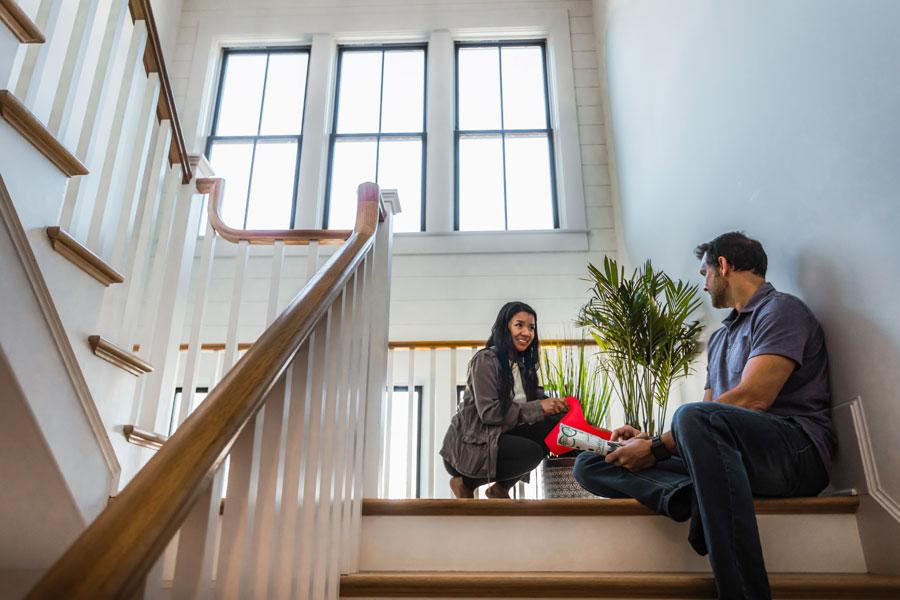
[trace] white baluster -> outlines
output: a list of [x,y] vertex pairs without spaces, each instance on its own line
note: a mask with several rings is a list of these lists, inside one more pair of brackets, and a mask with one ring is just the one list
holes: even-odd
[[341,554],[344,550],[344,511],[349,518],[349,507],[347,507],[350,446],[353,438],[351,417],[354,365],[353,355],[359,340],[353,337],[359,333],[355,328],[354,317],[356,313],[357,291],[357,270],[345,286],[345,301],[338,370],[339,375],[337,399],[338,410],[334,464],[335,478],[335,490],[330,519],[331,523],[329,538],[331,542],[326,581],[326,598],[337,599],[339,594],[339,578]]
[[352,529],[357,470],[357,461],[359,457],[357,449],[361,441],[360,434],[364,421],[361,417],[360,387],[362,383],[363,363],[363,353],[367,343],[367,334],[363,328],[363,305],[365,298],[366,260],[360,264],[354,276],[354,296],[351,330],[354,336],[354,342],[351,347],[350,367],[348,372],[349,378],[349,408],[348,413],[349,429],[346,437],[344,491],[342,499],[340,538],[341,554],[339,568],[342,574],[349,573],[353,553],[352,538]]
[[334,342],[330,337],[330,310],[320,321],[310,339],[310,372],[312,376],[307,405],[308,423],[305,432],[302,454],[306,456],[305,461],[300,518],[297,523],[296,541],[298,550],[292,594],[293,598],[310,598],[313,561],[314,556],[319,552],[319,540],[315,535],[316,509],[321,506],[321,498],[317,493],[317,484],[320,478],[321,465],[320,461],[323,427],[322,419],[325,384],[325,358]]
[[140,223],[141,189],[148,166],[152,164],[151,151],[156,145],[156,108],[160,86],[158,76],[155,72],[147,78],[147,83],[144,89],[135,127],[136,135],[130,150],[131,154],[128,167],[124,174],[123,199],[115,234],[112,239],[108,237],[102,240],[98,253],[107,258],[117,267],[124,269],[122,257],[126,255],[126,246],[132,239],[134,232]]
[[224,365],[225,371],[230,370],[236,361],[238,340],[237,340],[245,273],[248,260],[249,248],[249,242],[243,240],[238,243],[238,250],[235,259],[235,266],[231,300],[226,338]]
[[242,598],[266,598],[271,564],[274,560],[272,539],[279,525],[276,521],[276,489],[281,464],[282,446],[284,439],[284,428],[290,416],[285,414],[290,408],[290,402],[285,401],[288,386],[286,376],[282,376],[267,396],[264,408],[259,414],[264,416],[264,423],[255,447],[254,460],[254,467],[258,474],[254,479],[255,483],[255,507],[252,501],[250,507],[254,510],[248,555],[245,561],[245,576],[242,585]]
[[65,76],[64,70],[68,49],[74,33],[79,10],[79,2],[71,0],[67,2],[58,2],[63,6],[57,12],[56,21],[43,32],[47,41],[41,44],[31,80],[23,98],[35,116],[44,123],[48,123],[60,79]]
[[196,501],[180,530],[178,549],[171,596],[173,600],[191,600],[201,598],[212,598],[213,569],[216,553],[220,520],[220,509],[225,471],[224,465],[219,467],[211,483]]
[[418,418],[418,404],[416,400],[415,387],[415,356],[416,352],[414,348],[410,348],[408,356],[407,395],[408,399],[407,412],[407,464],[406,475],[407,479],[406,492],[406,498],[414,498],[418,496],[417,480],[419,471],[416,452],[418,446],[416,437],[418,433],[416,425]]
[[396,432],[392,432],[393,415],[392,415],[395,397],[394,387],[394,359],[396,355],[396,350],[389,350],[388,357],[386,393],[386,400],[382,405],[383,415],[382,420],[384,433],[379,436],[384,448],[381,453],[383,457],[381,479],[381,492],[379,496],[385,498],[390,497],[390,474],[392,461],[391,444],[391,437]]
[[370,303],[371,356],[370,356],[367,388],[365,468],[366,477],[365,492],[367,496],[378,496],[379,475],[388,469],[382,461],[385,456],[382,451],[382,441],[385,434],[385,425],[383,409],[385,402],[385,374],[387,370],[388,340],[388,326],[390,306],[391,252],[391,216],[394,206],[391,202],[384,221],[379,226],[372,255],[374,275],[369,286],[371,292]]
[[[147,35],[145,21],[138,21],[135,26],[125,65],[125,70],[115,108],[101,171],[91,175],[99,178],[99,182],[87,236],[87,246],[93,249],[99,249],[104,222],[108,222],[115,218],[117,212],[123,210],[122,205],[115,201],[119,199],[121,191],[118,185],[123,165],[133,150],[127,142],[121,143],[126,122],[126,114],[136,103],[135,98],[147,81],[143,71],[143,50]],[[112,196],[114,204],[109,208],[109,201]]]
[[133,29],[125,2],[117,2],[112,9],[100,56],[94,76],[88,105],[81,126],[75,154],[80,157],[94,175],[71,180],[67,188],[60,225],[78,239],[86,237],[90,215],[99,186],[99,172],[106,141],[109,137],[115,98],[118,93],[128,54],[125,48],[129,47]]
[[17,97],[23,100],[28,107],[32,108],[37,85],[41,78],[48,54],[57,30],[64,7],[64,3],[57,0],[44,0],[40,5],[35,18],[35,24],[47,40],[41,44],[30,44],[23,47],[24,53],[14,90]]
[[[73,84],[80,81],[88,53],[94,37],[102,27],[103,23],[99,0],[81,0],[75,19],[73,30],[66,53],[65,60],[54,96],[54,101],[47,124],[49,129],[58,135],[61,129],[61,125],[68,122],[77,96],[77,89],[73,89]],[[97,40],[98,45],[102,42]]]
[[[156,211],[152,216],[148,235],[143,239],[144,247],[138,250],[138,263],[145,266],[147,275],[137,282],[138,302],[134,305],[137,311],[136,324],[138,328],[133,334],[141,348],[141,354],[149,358],[152,352],[151,343],[157,307],[161,292],[162,276],[167,258],[166,254],[177,197],[177,191],[181,179],[180,166],[175,169],[167,171]],[[161,366],[157,364],[153,366],[157,369]]]
[[[176,176],[168,167],[163,149],[168,153],[169,141],[167,138],[163,144],[157,144],[156,150],[160,153],[154,156],[153,167],[148,174],[144,194],[140,228],[131,242],[128,265],[130,269],[125,275],[126,279],[127,295],[123,327],[123,342],[127,344],[134,342],[138,324],[138,316],[143,305],[150,272],[153,242],[153,237],[160,214],[166,214],[166,204],[171,204],[170,197],[165,194],[165,190],[177,182]],[[168,138],[169,122],[164,120],[158,132]]]
[[313,241],[308,244],[307,251],[306,280],[311,279],[318,270],[319,244],[317,241]]
[[125,301],[121,322],[113,324],[122,344],[132,340],[136,327],[134,322],[142,299],[143,286],[153,220],[161,198],[161,192],[167,168],[166,159],[170,141],[170,121],[163,121],[156,131],[155,145],[150,156],[151,165],[145,172],[144,180],[141,187],[137,217],[134,228],[134,233],[128,241],[125,251],[126,258],[124,268],[125,280],[123,294]]
[[346,573],[353,573],[358,571],[359,560],[362,505],[365,491],[364,468],[367,414],[366,400],[368,395],[367,390],[369,383],[368,373],[371,354],[371,331],[370,327],[371,307],[371,280],[373,276],[373,263],[371,250],[365,259],[359,329],[363,332],[363,339],[360,348],[361,353],[357,379],[357,390],[356,445],[355,450],[351,521],[347,554],[350,560],[346,567]]
[[437,350],[433,348],[429,349],[430,359],[427,399],[425,399],[423,394],[421,422],[423,429],[420,433],[420,438],[422,447],[421,462],[422,492],[425,497],[431,498],[435,497],[434,481],[435,477],[435,459],[437,455],[435,451],[436,395]]
[[145,576],[140,596],[141,600],[162,600],[164,596],[163,591],[163,577],[166,560],[172,546],[172,541],[166,548]]
[[191,319],[191,328],[182,388],[182,401],[176,423],[176,427],[184,421],[193,409],[195,390],[200,368],[200,359],[202,355],[201,333],[206,304],[206,295],[210,285],[217,237],[211,225],[207,223],[202,252],[200,266],[195,276],[193,299],[194,297],[193,315]]
[[339,358],[342,345],[342,335],[347,324],[344,317],[348,294],[342,289],[329,310],[331,314],[331,331],[329,335],[334,341],[329,347],[325,362],[326,380],[322,421],[325,438],[323,444],[321,464],[320,495],[316,524],[316,539],[319,545],[319,551],[315,554],[312,598],[325,598],[327,566],[330,546],[335,540],[330,539],[331,504],[334,500],[334,485],[335,475],[334,460],[338,415],[338,380],[344,376],[339,367]]
[[[163,245],[164,236],[160,234],[155,258],[163,264],[159,278],[152,280],[158,300],[155,306],[151,304],[147,313],[153,317],[153,326],[148,355],[150,361],[157,369],[146,378],[140,423],[153,426],[156,432],[168,425],[173,391],[175,387],[176,365],[183,326],[187,291],[197,238],[195,234],[202,202],[195,195],[195,186],[189,184],[176,186],[176,204],[168,236]],[[181,168],[176,165],[173,170],[175,176],[180,178]]]
[[250,558],[248,548],[253,525],[255,489],[251,490],[253,486],[253,467],[254,447],[260,436],[260,430],[265,417],[262,411],[243,428],[236,441],[229,456],[227,488],[222,526],[222,534],[216,579],[216,597],[224,599],[238,599],[242,597],[241,582]]
[[285,249],[283,240],[276,240],[273,248],[273,252],[267,313],[267,325],[272,323],[278,315],[278,305],[284,260],[284,251]]
[[296,534],[301,498],[301,477],[307,457],[302,451],[304,432],[308,427],[307,403],[310,396],[311,378],[310,369],[311,365],[310,354],[311,337],[302,345],[289,368],[286,376],[288,384],[287,396],[289,404],[283,463],[283,475],[279,525],[274,533],[273,545],[275,552],[272,566],[273,572],[267,596],[282,600],[291,598],[292,576],[295,572]]

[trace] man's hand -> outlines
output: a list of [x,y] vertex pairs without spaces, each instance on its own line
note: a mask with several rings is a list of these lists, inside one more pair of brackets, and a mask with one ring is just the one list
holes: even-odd
[[545,415],[551,415],[568,410],[568,404],[565,399],[559,398],[546,398],[541,400],[541,406]]
[[642,437],[634,437],[626,441],[624,446],[609,454],[605,458],[605,462],[618,465],[632,472],[637,472],[645,469],[651,467],[656,464],[656,460],[652,454],[651,449],[651,443],[649,439]]
[[636,438],[649,439],[649,435],[629,425],[625,425],[614,430],[611,437],[612,441],[625,440]]

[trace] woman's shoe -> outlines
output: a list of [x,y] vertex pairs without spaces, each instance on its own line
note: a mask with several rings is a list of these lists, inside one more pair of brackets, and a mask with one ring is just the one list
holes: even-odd
[[494,484],[487,488],[484,495],[488,498],[497,499],[509,499],[509,489],[502,486],[498,483],[494,483]]
[[474,490],[466,486],[461,476],[455,476],[450,478],[450,487],[452,492],[456,498],[474,498]]

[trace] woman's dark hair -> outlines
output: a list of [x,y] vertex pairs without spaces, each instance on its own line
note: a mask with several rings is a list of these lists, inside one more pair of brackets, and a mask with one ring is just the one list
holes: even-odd
[[[511,404],[514,384],[510,360],[514,360],[518,363],[526,395],[529,400],[533,400],[537,398],[538,379],[537,375],[540,353],[536,311],[525,302],[515,301],[506,303],[500,310],[492,327],[490,336],[486,342],[485,347],[496,347],[499,366],[499,398],[502,410],[506,411]],[[525,312],[531,314],[535,319],[535,333],[533,341],[525,351],[520,353],[516,350],[509,329],[509,323],[516,313]]]

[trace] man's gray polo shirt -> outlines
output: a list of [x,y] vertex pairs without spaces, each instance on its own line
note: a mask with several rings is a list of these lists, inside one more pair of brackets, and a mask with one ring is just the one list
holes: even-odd
[[826,468],[830,468],[836,442],[831,416],[831,400],[828,382],[828,360],[822,328],[808,307],[796,297],[776,291],[771,284],[764,282],[741,311],[733,310],[723,322],[724,326],[712,334],[708,347],[708,364],[706,388],[712,389],[712,400],[739,384],[744,367],[750,358],[771,353],[792,359],[796,366],[767,413],[787,417],[799,424],[815,444]]

